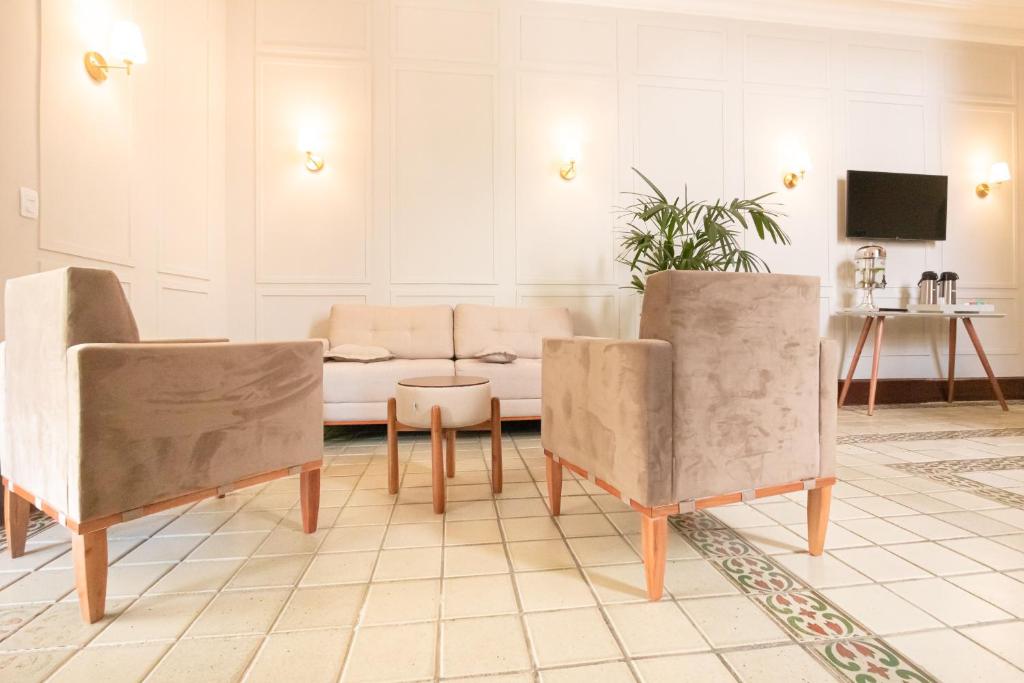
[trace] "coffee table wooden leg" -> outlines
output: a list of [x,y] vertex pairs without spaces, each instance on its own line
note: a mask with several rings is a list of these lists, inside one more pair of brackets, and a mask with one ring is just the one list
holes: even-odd
[[492,467],[492,492],[501,494],[503,485],[503,476],[501,432],[500,400],[497,398],[492,398],[491,403],[491,435]]
[[880,355],[884,326],[885,316],[878,316],[875,328],[875,332],[873,349],[872,370],[869,388],[868,410],[867,415],[873,416],[876,393]]
[[455,466],[456,438],[457,434],[455,429],[445,429],[446,441],[445,449],[446,451],[446,473],[449,478],[454,477],[455,473]]
[[972,321],[969,317],[962,320],[983,367],[989,379],[995,395],[1002,408],[1003,411],[1008,411],[1008,407],[996,377],[985,353]]
[[838,402],[839,407],[843,406],[857,366],[861,353],[874,319],[872,316],[867,316],[865,320],[862,330],[849,366],[849,370],[841,391]]
[[389,398],[387,405],[387,436],[388,470],[388,489],[390,494],[394,494],[398,493],[399,475],[398,452],[398,436],[396,412],[396,398]]
[[431,411],[431,429],[433,508],[435,513],[439,514],[445,512],[445,480],[442,438],[441,410],[439,406],[432,406]]
[[957,317],[951,317],[949,321],[948,344],[949,353],[948,360],[947,402],[952,403],[954,400],[955,376],[956,343],[957,331]]

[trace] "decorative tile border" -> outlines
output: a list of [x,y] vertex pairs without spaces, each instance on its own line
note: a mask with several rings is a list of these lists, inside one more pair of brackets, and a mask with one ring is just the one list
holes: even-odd
[[927,477],[950,485],[954,487],[1011,507],[1024,508],[1024,496],[1015,492],[982,483],[966,477],[958,476],[960,473],[1017,469],[1024,469],[1024,456],[997,456],[992,458],[959,460],[948,460],[917,463],[893,463],[886,466],[908,473]]
[[886,442],[967,439],[989,437],[1001,437],[1024,436],[1024,428],[1019,427],[1015,428],[999,428],[964,430],[955,430],[920,432],[905,432],[841,435],[837,437],[837,445],[847,445]]
[[814,656],[840,677],[858,683],[885,683],[889,681],[914,681],[918,683],[935,683],[935,679],[793,574],[705,511],[669,517],[672,526],[718,570],[787,631]]

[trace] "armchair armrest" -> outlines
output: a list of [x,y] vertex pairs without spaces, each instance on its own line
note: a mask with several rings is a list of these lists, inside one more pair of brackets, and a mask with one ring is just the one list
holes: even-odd
[[156,339],[142,340],[137,343],[146,344],[175,344],[198,343],[228,343],[230,340],[226,338],[183,338],[181,339]]
[[322,362],[319,344],[306,341],[277,343],[82,344],[68,348],[69,462],[68,512],[80,521],[128,510],[201,489],[226,485],[248,477],[322,459]]
[[584,469],[618,488],[622,494],[646,506],[672,504],[673,481],[673,413],[672,388],[673,350],[670,343],[659,340],[631,341],[577,337],[570,339],[545,339],[543,346],[542,381],[542,442],[544,449]]
[[819,363],[819,409],[820,477],[835,476],[837,428],[837,400],[839,365],[839,346],[836,340],[822,338],[820,342]]
[[319,342],[322,346],[322,355],[326,355],[326,354],[330,349],[330,343],[329,339],[325,338],[315,338],[310,341],[315,341]]

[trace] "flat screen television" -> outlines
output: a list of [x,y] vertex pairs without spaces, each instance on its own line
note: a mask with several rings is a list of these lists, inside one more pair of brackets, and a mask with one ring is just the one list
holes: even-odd
[[846,237],[854,238],[924,240],[946,240],[948,176],[847,170]]

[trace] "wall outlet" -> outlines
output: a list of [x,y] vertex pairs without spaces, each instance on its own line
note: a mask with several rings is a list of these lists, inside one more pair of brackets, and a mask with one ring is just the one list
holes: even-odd
[[39,199],[37,191],[30,188],[20,187],[20,216],[31,219],[37,219],[39,214]]

